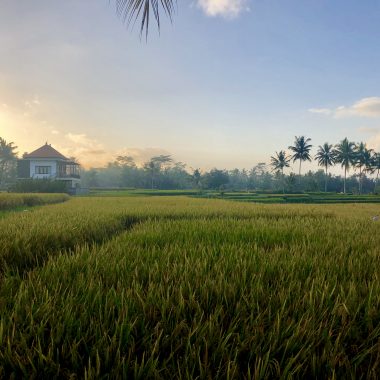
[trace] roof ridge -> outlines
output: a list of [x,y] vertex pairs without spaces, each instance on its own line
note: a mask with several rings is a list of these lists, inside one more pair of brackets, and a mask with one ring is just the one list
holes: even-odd
[[69,159],[66,157],[46,142],[44,145],[28,154],[24,154],[24,158],[54,158],[58,159],[57,158],[65,160]]

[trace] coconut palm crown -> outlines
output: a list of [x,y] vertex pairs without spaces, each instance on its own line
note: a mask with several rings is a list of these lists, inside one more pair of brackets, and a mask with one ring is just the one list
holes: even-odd
[[287,156],[285,152],[286,151],[281,150],[280,152],[276,152],[276,154],[275,156],[271,156],[271,165],[273,169],[274,170],[278,171],[279,170],[283,173],[284,168],[291,166],[289,164],[290,159]]
[[308,143],[312,140],[309,138],[305,138],[305,136],[301,136],[297,137],[296,135],[295,139],[294,146],[289,146],[289,149],[294,153],[291,157],[292,161],[294,162],[298,160],[299,160],[299,182],[300,184],[301,171],[301,167],[302,161],[311,161],[310,151],[313,145],[309,144]]
[[341,167],[344,168],[344,187],[343,192],[346,193],[346,174],[350,167],[355,165],[357,156],[355,152],[355,143],[351,142],[346,138],[335,146],[334,154],[336,162],[341,164]]
[[276,171],[281,171],[283,186],[283,192],[285,192],[284,183],[284,168],[289,167],[289,163],[290,159],[286,154],[287,153],[283,150],[279,151],[281,152],[276,152],[276,156],[271,156],[271,165],[273,170]]
[[327,192],[328,167],[333,166],[335,163],[335,156],[333,148],[333,145],[326,142],[322,145],[324,146],[319,146],[318,151],[315,157],[315,160],[317,160],[319,166],[321,166],[325,168],[325,192]]

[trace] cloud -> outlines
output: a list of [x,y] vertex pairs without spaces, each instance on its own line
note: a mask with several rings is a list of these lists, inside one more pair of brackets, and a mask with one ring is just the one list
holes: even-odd
[[61,140],[61,144],[57,149],[62,152],[65,156],[70,157],[74,157],[82,164],[86,167],[91,166],[103,166],[111,157],[110,153],[107,152],[103,144],[96,140],[90,137],[83,133],[81,134],[69,133],[64,136],[64,140]]
[[322,114],[327,116],[331,115],[336,118],[358,117],[371,118],[380,118],[380,97],[368,97],[359,100],[350,106],[341,106],[334,109],[324,108],[310,108],[308,111],[312,113]]
[[213,17],[221,16],[227,18],[234,18],[239,16],[243,12],[249,11],[248,0],[197,0],[197,6],[207,15]]
[[327,108],[311,108],[308,111],[311,113],[313,113],[327,115],[331,115],[332,112],[333,111]]
[[380,133],[380,128],[366,127],[360,127],[359,129],[358,127],[358,132],[363,133],[369,134],[373,134]]
[[367,146],[372,149],[374,149],[375,152],[380,152],[380,133],[377,133],[369,138],[367,142]]
[[40,106],[41,104],[40,100],[38,95],[34,95],[34,97],[32,99],[28,100],[25,101],[24,106],[28,108],[34,108]]

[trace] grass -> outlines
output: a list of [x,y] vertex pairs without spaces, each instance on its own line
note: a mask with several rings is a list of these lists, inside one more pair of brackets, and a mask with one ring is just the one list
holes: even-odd
[[[24,214],[7,216],[0,220],[0,229],[6,233],[1,238],[0,253],[8,246],[18,253],[16,260],[6,259],[8,269],[2,273],[0,292],[0,377],[29,378],[184,378],[249,379],[284,378],[376,378],[379,372],[380,332],[380,224],[370,218],[380,212],[380,205],[359,204],[341,205],[269,205],[183,197],[127,197],[77,198],[63,204],[47,206]],[[32,260],[24,265],[23,256]]]

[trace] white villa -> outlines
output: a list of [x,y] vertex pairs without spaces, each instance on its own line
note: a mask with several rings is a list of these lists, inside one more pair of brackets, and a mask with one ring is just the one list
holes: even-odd
[[25,153],[22,159],[18,160],[18,179],[47,179],[65,181],[69,190],[73,190],[80,187],[80,165],[74,161],[69,159],[56,150],[50,145],[50,144],[46,144],[30,153]]

